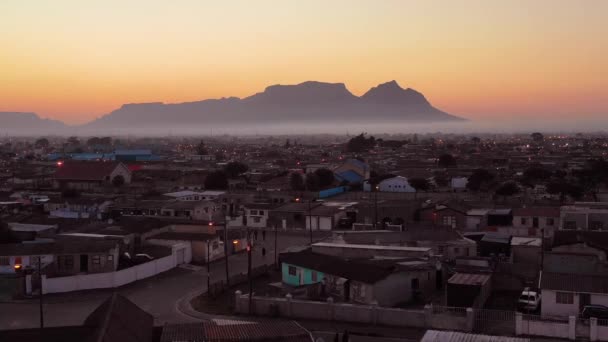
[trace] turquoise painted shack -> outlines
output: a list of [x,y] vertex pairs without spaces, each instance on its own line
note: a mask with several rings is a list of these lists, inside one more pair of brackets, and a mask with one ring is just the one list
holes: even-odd
[[300,266],[297,266],[286,263],[282,263],[282,279],[283,283],[294,287],[301,286],[309,285],[321,282],[324,278],[324,274],[315,270],[308,269]]

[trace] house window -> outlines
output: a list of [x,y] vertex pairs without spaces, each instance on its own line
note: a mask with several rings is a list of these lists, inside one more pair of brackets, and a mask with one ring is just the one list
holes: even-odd
[[576,221],[565,221],[564,224],[564,229],[567,230],[575,230],[577,229],[577,225]]
[[574,295],[573,293],[563,292],[556,292],[556,303],[561,304],[573,304],[574,300]]
[[454,250],[454,254],[458,255],[460,253],[460,249],[457,247],[455,247]]
[[100,265],[101,261],[101,257],[99,255],[96,255],[92,256],[92,264],[95,265]]
[[296,276],[297,274],[297,268],[293,266],[289,266],[288,269],[288,274],[291,276]]
[[262,210],[260,210],[258,214],[261,216],[265,215],[264,214],[264,211]]
[[443,216],[442,218],[442,222],[444,226],[447,226],[455,228],[456,224],[456,217],[454,216]]
[[74,259],[72,255],[59,255],[57,259],[58,270],[61,271],[72,271],[74,268]]
[[522,217],[520,220],[521,225],[526,225],[526,218]]
[[589,230],[602,230],[603,228],[603,222],[599,221],[591,221],[589,225]]
[[10,261],[9,257],[0,257],[0,266],[6,266],[10,265]]
[[313,282],[317,282],[318,280],[318,275],[316,271],[312,271],[311,277],[312,281]]
[[547,218],[546,221],[546,225],[549,226],[554,226],[555,223],[553,218]]
[[258,211],[256,210],[251,210],[250,213],[250,215],[258,215]]
[[107,257],[107,261],[110,262],[114,261],[113,260],[113,255],[108,255]]

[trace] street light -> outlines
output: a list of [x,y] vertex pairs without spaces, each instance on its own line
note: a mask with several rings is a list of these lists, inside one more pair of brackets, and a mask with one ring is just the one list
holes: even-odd
[[378,221],[378,196],[379,187],[377,184],[375,187],[375,200],[374,219],[374,229],[378,228],[377,227]]

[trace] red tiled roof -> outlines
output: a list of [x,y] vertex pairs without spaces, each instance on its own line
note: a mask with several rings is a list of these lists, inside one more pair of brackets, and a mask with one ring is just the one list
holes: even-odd
[[106,161],[96,162],[79,162],[69,161],[58,167],[53,177],[54,179],[63,180],[103,181],[122,163],[118,162],[110,162]]
[[161,342],[192,341],[264,341],[270,341],[310,342],[312,339],[307,331],[296,323],[292,321],[275,321],[271,322],[246,322],[234,324],[220,325],[210,322],[186,324],[166,325],[163,329],[161,338]]

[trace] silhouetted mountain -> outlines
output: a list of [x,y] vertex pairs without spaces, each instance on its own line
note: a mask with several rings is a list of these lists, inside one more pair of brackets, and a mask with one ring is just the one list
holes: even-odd
[[411,89],[403,89],[394,81],[382,84],[369,90],[365,95],[358,97],[349,92],[343,83],[326,83],[310,81],[295,85],[275,85],[267,87],[264,91],[243,99],[230,98],[175,104],[149,103],[124,105],[119,109],[84,126],[83,129],[107,129],[121,131],[125,129],[149,129],[178,130],[183,128],[218,126],[229,127],[234,125],[255,124],[340,123],[346,120],[350,123],[368,123],[391,122],[397,123],[462,121],[463,119],[443,112],[433,107],[423,95]]
[[421,93],[411,89],[403,89],[394,81],[378,85],[360,97],[355,96],[341,83],[327,83],[310,81],[295,85],[275,85],[267,87],[264,91],[242,99],[234,97],[173,104],[154,103],[126,104],[114,111],[87,124],[69,128],[59,121],[43,119],[32,113],[0,113],[0,133],[13,134],[60,134],[65,131],[75,131],[79,134],[96,134],[102,132],[108,134],[187,132],[198,131],[202,128],[219,127],[229,129],[253,125],[264,126],[306,124],[320,125],[333,124],[387,124],[449,122],[455,122],[464,120],[434,108]]
[[63,134],[66,127],[66,125],[59,121],[47,119],[43,119],[34,113],[10,112],[0,112],[0,134],[17,135],[27,135],[50,134]]
[[367,103],[371,103],[387,105],[421,106],[430,106],[430,104],[422,94],[410,88],[404,89],[399,86],[395,80],[381,84],[372,88],[361,97],[362,100]]

